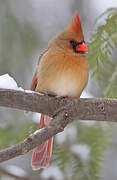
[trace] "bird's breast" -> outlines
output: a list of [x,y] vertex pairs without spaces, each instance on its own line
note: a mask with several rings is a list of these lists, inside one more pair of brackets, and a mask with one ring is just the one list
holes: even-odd
[[64,73],[62,74],[58,77],[55,78],[50,85],[50,90],[59,96],[67,96],[72,97],[77,96],[78,90],[78,85],[75,79],[73,79],[73,78],[69,73],[69,75]]
[[88,72],[87,63],[82,65],[78,65],[77,63],[73,64],[75,63],[67,64],[63,65],[63,69],[61,66],[59,71],[59,68],[58,70],[58,74],[54,73],[53,79],[50,84],[50,88],[52,92],[53,92],[59,96],[77,97],[80,97],[81,93],[85,87],[87,83],[88,79]]

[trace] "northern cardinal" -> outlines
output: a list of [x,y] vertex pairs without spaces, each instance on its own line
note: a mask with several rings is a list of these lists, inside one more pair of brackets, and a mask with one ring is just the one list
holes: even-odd
[[[85,43],[81,25],[79,17],[77,12],[76,12],[70,23],[68,27],[59,34],[53,39],[50,42],[47,47],[41,55],[39,59],[39,60],[35,74],[33,78],[32,83],[30,89],[37,92],[56,95],[57,96],[66,96],[72,98],[79,98],[88,81],[88,66],[87,61],[85,55],[88,50],[88,48],[86,44]],[[52,152],[53,141],[53,137],[48,140],[35,148],[32,156],[32,160],[31,164],[33,170],[38,170],[38,169],[46,167],[49,163]],[[41,114],[40,124],[39,125],[38,129],[44,128],[51,121],[51,117]]]

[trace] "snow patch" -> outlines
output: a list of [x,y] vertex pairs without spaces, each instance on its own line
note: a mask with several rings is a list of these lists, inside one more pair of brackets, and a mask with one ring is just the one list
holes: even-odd
[[34,91],[30,90],[23,90],[27,93],[32,93],[36,94],[36,93],[43,96],[44,94]]
[[41,173],[42,178],[47,179],[52,178],[56,180],[63,180],[63,175],[58,167],[55,166],[51,166],[43,170],[42,175]]
[[30,90],[23,90],[27,93],[36,93],[40,95],[45,95],[38,92]]
[[33,121],[39,124],[41,116],[41,114],[39,113],[33,113]]
[[42,129],[36,130],[33,134],[35,135],[41,132],[41,130],[42,132],[44,128],[40,128]]
[[42,129],[36,130],[33,134],[35,135],[40,132],[41,132],[43,128]]
[[93,97],[89,92],[85,91],[84,90],[80,97],[81,98],[93,98]]
[[13,165],[8,165],[6,168],[7,171],[17,176],[21,177],[25,177],[26,176],[26,172],[21,168],[17,166]]
[[29,90],[25,90],[26,93],[34,93],[34,91]]
[[0,88],[7,89],[12,89],[17,90],[24,91],[24,89],[20,87],[19,88],[16,82],[12,77],[7,74],[3,74],[5,75],[1,75],[0,78]]
[[80,156],[83,161],[87,161],[89,157],[90,151],[90,149],[87,145],[83,144],[84,145],[80,144],[76,144],[71,147],[71,151],[77,155],[81,155]]
[[66,140],[67,138],[71,141],[69,142],[73,142],[75,139],[77,135],[77,130],[75,126],[69,126],[65,128],[64,131],[56,135],[56,139],[55,139],[58,145],[59,144],[63,144]]

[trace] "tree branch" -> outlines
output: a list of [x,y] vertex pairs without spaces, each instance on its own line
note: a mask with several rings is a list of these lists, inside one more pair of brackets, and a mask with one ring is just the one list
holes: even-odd
[[87,120],[106,121],[110,121],[117,122],[117,99],[104,99],[98,98],[100,99],[93,98],[73,99],[75,100],[68,98],[58,98],[49,96],[34,92],[28,91],[20,91],[5,89],[0,89],[0,106],[8,107],[23,110],[42,113],[46,114],[52,117],[55,114],[57,110],[63,107],[67,107],[67,105],[70,105],[70,110],[74,113],[73,116],[78,120]]
[[31,135],[26,139],[20,143],[7,148],[0,151],[0,162],[2,162],[10,159],[17,156],[22,155],[26,153],[37,146],[56,134],[64,130],[64,129],[66,125],[74,120],[89,120],[106,121],[117,122],[117,99],[74,99],[74,100],[66,98],[58,98],[48,96],[33,92],[31,93],[20,91],[1,89],[0,92],[0,106],[2,106],[20,109],[29,111],[38,112],[49,115],[49,116],[53,117],[53,119],[48,126],[36,132]]

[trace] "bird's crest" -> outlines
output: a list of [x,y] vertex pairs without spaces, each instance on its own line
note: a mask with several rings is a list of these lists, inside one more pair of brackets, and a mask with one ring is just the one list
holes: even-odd
[[77,12],[76,12],[72,19],[71,23],[69,24],[69,28],[73,31],[77,33],[80,32],[82,32],[82,29],[79,16]]

